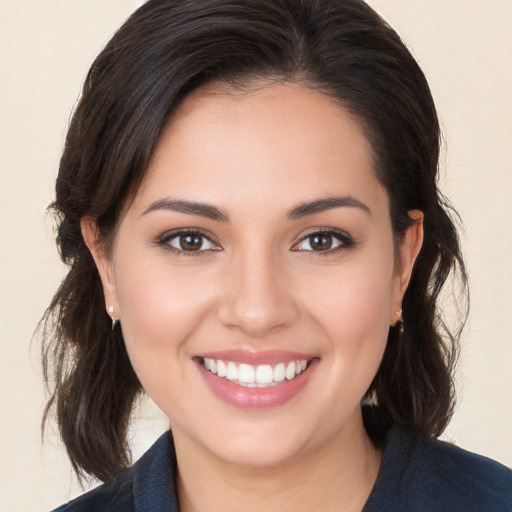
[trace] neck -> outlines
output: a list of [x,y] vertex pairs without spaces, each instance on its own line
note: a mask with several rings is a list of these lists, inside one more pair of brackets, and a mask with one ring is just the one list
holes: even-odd
[[195,444],[179,432],[174,432],[178,463],[178,495],[181,512],[218,512],[228,510],[235,512],[254,512],[264,510],[270,512],[286,510],[321,511],[342,510],[346,512],[361,512],[376,481],[381,461],[381,453],[373,445],[366,433],[360,415],[353,424],[347,425],[334,441],[305,453],[299,454],[277,466],[269,467],[243,467],[229,464]]

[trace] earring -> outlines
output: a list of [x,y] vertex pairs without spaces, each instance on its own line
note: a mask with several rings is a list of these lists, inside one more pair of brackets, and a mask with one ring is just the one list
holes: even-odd
[[399,334],[402,335],[403,335],[404,331],[404,325],[402,308],[400,306],[400,309],[396,311],[397,317],[398,317],[395,325],[399,324]]
[[113,331],[119,322],[119,320],[115,318],[114,318],[113,314],[115,309],[113,305],[110,305],[108,309],[108,311],[112,321],[112,329]]

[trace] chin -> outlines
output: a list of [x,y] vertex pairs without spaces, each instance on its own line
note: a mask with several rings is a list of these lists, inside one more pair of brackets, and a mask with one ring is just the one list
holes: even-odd
[[189,438],[195,446],[199,446],[215,458],[227,464],[235,466],[257,468],[265,468],[276,467],[284,464],[307,450],[307,446],[312,443],[307,432],[301,432],[296,429],[290,434],[291,427],[289,422],[287,427],[277,424],[264,424],[264,422],[247,422],[236,427],[223,425],[205,424],[205,429],[193,435]]
[[229,465],[251,468],[269,468],[282,466],[302,452],[302,447],[283,446],[276,443],[267,441],[264,443],[245,443],[243,442],[220,449],[213,454]]

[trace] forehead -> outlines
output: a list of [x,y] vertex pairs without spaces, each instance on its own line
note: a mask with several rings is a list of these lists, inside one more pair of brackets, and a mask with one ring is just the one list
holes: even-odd
[[236,199],[269,206],[310,200],[322,196],[357,193],[366,197],[367,201],[377,194],[382,194],[382,189],[375,177],[372,149],[358,120],[347,112],[333,99],[319,92],[298,84],[273,84],[242,91],[231,90],[217,86],[209,86],[196,91],[185,99],[171,117],[158,143],[136,199],[155,200],[157,195],[190,196],[194,199],[212,202]]

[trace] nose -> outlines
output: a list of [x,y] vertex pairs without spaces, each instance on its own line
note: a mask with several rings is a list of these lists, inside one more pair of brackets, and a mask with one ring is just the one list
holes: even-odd
[[258,255],[253,253],[245,257],[240,257],[235,261],[231,262],[224,295],[218,310],[218,317],[220,322],[228,327],[242,331],[248,336],[254,338],[261,338],[278,329],[291,325],[297,320],[300,310],[294,298],[293,289],[293,280],[289,273],[285,272],[278,262],[266,255]]

